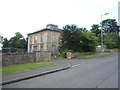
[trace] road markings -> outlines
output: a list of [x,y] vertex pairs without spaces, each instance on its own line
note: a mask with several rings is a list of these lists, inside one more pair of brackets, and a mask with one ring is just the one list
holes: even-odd
[[76,64],[78,65],[74,65],[71,67],[76,67],[84,64]]

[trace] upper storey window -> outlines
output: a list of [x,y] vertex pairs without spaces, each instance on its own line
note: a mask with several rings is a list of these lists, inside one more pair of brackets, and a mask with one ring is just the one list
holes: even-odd
[[37,43],[38,38],[37,35],[34,37],[34,43]]
[[45,35],[41,34],[41,42],[45,41],[44,40],[44,36]]
[[30,43],[32,43],[32,36],[30,36]]

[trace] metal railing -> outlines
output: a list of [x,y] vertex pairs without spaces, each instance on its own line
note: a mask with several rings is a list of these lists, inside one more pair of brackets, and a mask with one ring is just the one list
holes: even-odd
[[27,51],[27,49],[17,48],[2,48],[2,53],[26,53]]

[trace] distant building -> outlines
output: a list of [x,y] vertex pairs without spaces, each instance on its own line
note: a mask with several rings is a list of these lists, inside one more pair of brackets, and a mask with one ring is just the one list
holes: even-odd
[[60,32],[61,28],[60,30],[57,25],[49,24],[45,26],[47,27],[43,29],[35,32],[31,33],[28,34],[28,53],[34,52],[37,51],[51,51],[52,54],[54,54],[58,53],[58,47],[59,43],[58,39],[59,41]]

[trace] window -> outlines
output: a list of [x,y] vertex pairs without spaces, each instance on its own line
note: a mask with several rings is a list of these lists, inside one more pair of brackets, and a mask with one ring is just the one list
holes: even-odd
[[41,44],[40,47],[40,51],[43,52],[43,44]]
[[43,49],[43,45],[41,45],[41,49]]
[[55,41],[55,33],[53,33],[53,41]]
[[30,36],[30,43],[32,43],[32,36]]
[[34,46],[34,51],[38,50],[37,49],[37,46]]
[[41,42],[45,41],[42,39],[44,39],[44,35],[42,33],[41,36]]
[[34,43],[37,43],[37,36],[35,36],[34,39]]

